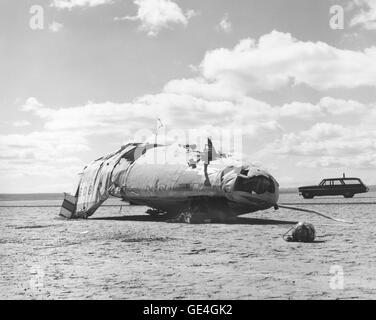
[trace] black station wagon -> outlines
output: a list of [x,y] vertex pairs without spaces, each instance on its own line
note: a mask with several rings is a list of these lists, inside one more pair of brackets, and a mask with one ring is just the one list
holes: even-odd
[[307,199],[311,199],[315,196],[335,196],[342,195],[346,198],[352,198],[355,194],[368,192],[369,190],[363,183],[359,178],[332,178],[328,179],[323,179],[319,185],[311,186],[304,186],[298,188],[299,194],[300,195]]

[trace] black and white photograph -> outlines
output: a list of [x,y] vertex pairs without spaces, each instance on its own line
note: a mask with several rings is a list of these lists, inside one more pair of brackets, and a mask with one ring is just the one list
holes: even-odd
[[[189,317],[193,315],[230,315],[237,311],[230,301],[269,300],[369,300],[376,296],[376,0],[0,0],[0,300],[141,300],[143,304],[137,311],[142,316]],[[172,301],[195,301],[183,308]]]

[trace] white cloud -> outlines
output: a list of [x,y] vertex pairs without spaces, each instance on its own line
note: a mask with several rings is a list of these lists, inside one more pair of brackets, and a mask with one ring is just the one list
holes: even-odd
[[376,0],[356,0],[352,3],[357,7],[360,8],[360,12],[355,15],[351,20],[350,22],[350,26],[360,26],[368,30],[376,30]]
[[[260,136],[260,132],[266,130],[271,133],[283,133],[283,127],[279,124],[281,120],[294,121],[299,118],[311,124],[321,119],[331,119],[335,122],[339,115],[348,115],[354,123],[358,124],[362,121],[365,127],[375,106],[362,104],[356,101],[335,99],[330,97],[325,97],[319,100],[317,104],[302,102],[294,102],[280,106],[274,106],[248,96],[239,97],[234,100],[223,99],[220,94],[216,100],[214,91],[211,99],[184,93],[167,91],[157,94],[143,96],[130,103],[114,103],[110,102],[98,103],[90,102],[84,105],[60,109],[46,107],[34,98],[28,98],[22,109],[31,112],[43,120],[45,129],[50,132],[68,131],[82,137],[111,135],[120,139],[127,139],[132,138],[132,134],[141,128],[154,130],[156,118],[162,119],[163,123],[170,128],[197,129],[210,125],[219,128],[237,128],[243,130],[244,134],[255,138]],[[340,129],[331,125],[320,124],[301,134],[299,140],[296,134],[286,134],[282,140],[282,146],[290,147],[295,144],[298,146],[288,149],[293,151],[298,149],[302,137],[311,140],[319,140]],[[307,146],[311,149],[312,145],[306,145],[301,149],[304,154]]]
[[59,23],[55,21],[53,22],[49,25],[49,29],[50,31],[55,33],[56,32],[60,31],[63,27],[63,24]]
[[[67,132],[52,132],[45,130],[38,132],[37,131],[25,134],[10,134],[0,135],[0,161],[1,191],[6,192],[62,192],[63,190],[70,191],[74,186],[75,178],[82,169],[85,162],[81,158],[83,153],[89,151],[88,141],[84,138],[73,133]],[[62,183],[62,188],[56,189],[52,188],[52,184],[56,184],[57,182]]]
[[278,111],[279,115],[282,117],[295,117],[308,120],[314,120],[322,117],[348,115],[360,117],[366,114],[373,108],[373,105],[369,105],[363,104],[357,101],[351,100],[337,99],[330,97],[324,97],[319,100],[317,104],[308,103],[304,102],[293,102],[288,104],[284,104]]
[[235,81],[229,81],[227,86],[224,81],[211,82],[202,77],[197,78],[174,80],[168,82],[163,89],[165,93],[177,94],[191,96],[210,101],[228,101],[243,107],[242,112],[246,112],[248,116],[272,118],[277,119],[282,117],[287,118],[298,118],[313,121],[323,117],[334,116],[355,116],[360,117],[365,114],[369,114],[373,108],[376,108],[376,104],[364,104],[357,101],[334,98],[326,96],[321,98],[316,104],[305,102],[296,101],[278,106],[272,106],[266,103],[252,98],[237,86]]
[[29,126],[32,124],[29,121],[25,120],[18,120],[20,121],[15,121],[13,124],[13,126],[18,127],[24,127]]
[[314,119],[321,116],[322,115],[322,111],[319,104],[315,105],[310,103],[302,102],[291,102],[293,103],[284,104],[278,111],[281,117],[292,117],[306,119]]
[[228,14],[226,14],[221,20],[218,25],[217,28],[217,30],[222,31],[226,33],[231,33],[232,29],[232,24],[228,17]]
[[170,80],[164,87],[164,92],[169,93],[192,96],[211,101],[231,101],[242,105],[246,104],[249,110],[259,109],[258,115],[275,118],[280,117],[292,117],[304,119],[310,119],[314,120],[318,118],[333,115],[355,115],[359,116],[371,110],[373,106],[364,104],[353,100],[338,99],[330,97],[323,97],[315,104],[297,101],[273,107],[261,101],[251,98],[240,88],[242,86],[237,86],[235,81],[228,81],[228,85],[223,81],[217,81],[211,82],[202,77],[188,79]]
[[353,115],[366,114],[366,112],[372,109],[372,106],[370,105],[363,104],[357,101],[352,100],[336,99],[328,97],[321,98],[319,103],[320,107],[328,113],[335,115]]
[[22,109],[33,113],[45,121],[44,128],[52,132],[64,131],[75,132],[80,135],[87,136],[112,134],[126,136],[140,128],[146,128],[154,130],[155,121],[157,117],[161,118],[164,124],[170,127],[193,129],[203,127],[208,125],[220,127],[244,126],[245,132],[254,132],[254,125],[262,125],[266,122],[273,120],[273,114],[267,115],[268,111],[271,107],[267,104],[249,97],[244,99],[239,103],[223,100],[212,101],[188,95],[171,93],[162,93],[142,96],[131,103],[117,103],[107,102],[98,104],[90,102],[84,105],[68,108],[48,108],[34,98],[28,98]]
[[26,111],[37,111],[37,110],[42,108],[44,106],[34,97],[29,97],[25,102],[25,103],[21,108],[21,110]]
[[369,109],[365,114],[365,116],[363,120],[363,122],[365,125],[369,125],[372,129],[373,128],[375,127],[376,119],[376,105],[375,105]]
[[257,42],[253,39],[243,39],[232,49],[221,48],[207,52],[200,66],[203,77],[208,84],[235,87],[239,91],[246,93],[255,90],[273,90],[284,86],[304,84],[318,90],[324,90],[332,88],[354,88],[362,86],[376,86],[376,47],[367,48],[362,51],[355,51],[335,48],[323,42],[305,42],[297,40],[288,33],[274,31],[268,34],[261,36]]
[[292,156],[302,156],[304,159],[298,162],[299,166],[312,167],[330,167],[338,165],[360,168],[376,168],[376,130],[354,124],[353,126],[347,127],[332,123],[317,123],[307,130],[301,132],[284,134],[282,138],[273,143],[271,148],[277,153]]
[[[129,103],[90,103],[69,108],[57,108],[47,107],[34,98],[28,98],[22,109],[32,113],[44,121],[44,131],[34,135],[25,135],[5,138],[1,141],[12,141],[12,147],[8,145],[2,152],[3,155],[19,157],[19,161],[28,161],[38,165],[45,154],[49,160],[57,157],[56,150],[65,157],[73,157],[92,146],[100,156],[98,141],[111,139],[114,149],[125,141],[134,140],[140,129],[148,130],[149,134],[154,131],[157,117],[161,118],[167,130],[178,129],[193,130],[202,137],[204,132],[213,135],[221,129],[227,130],[240,129],[243,135],[243,151],[247,157],[255,161],[262,159],[273,159],[275,154],[298,157],[299,166],[328,166],[337,162],[347,163],[357,154],[357,167],[362,168],[372,164],[370,154],[376,153],[376,133],[374,127],[366,122],[372,110],[376,110],[373,105],[364,105],[357,102],[324,97],[315,104],[296,102],[279,106],[273,106],[248,96],[239,97],[235,100],[217,99],[207,99],[182,93],[164,92],[157,94],[145,95]],[[299,132],[289,132],[280,124],[281,120],[295,121],[300,119],[313,124],[321,117],[325,119],[332,115],[335,122],[341,112],[352,117],[354,126],[345,127],[336,123],[317,123],[307,130]],[[51,163],[57,169],[61,167],[62,163]],[[359,107],[364,113],[357,112]],[[49,143],[56,143],[55,148]],[[340,109],[343,104],[344,110]]]
[[181,79],[177,79],[169,81],[164,87],[164,92],[191,95],[197,97],[203,98],[209,100],[236,100],[241,99],[244,95],[243,91],[238,88],[234,83],[230,83],[226,84],[222,82],[211,82],[207,81],[204,77],[197,77],[199,78]]
[[308,168],[337,168],[345,169],[349,168],[354,169],[376,169],[376,154],[368,153],[366,154],[356,154],[352,157],[344,157],[324,156],[317,159],[311,159],[297,162],[297,167]]
[[51,6],[55,7],[59,9],[66,9],[70,10],[74,8],[75,7],[94,7],[99,5],[108,4],[113,2],[113,0],[52,0],[51,5]]
[[43,131],[40,132],[36,131],[26,134],[14,134],[0,135],[0,146],[2,155],[7,154],[9,158],[12,154],[16,158],[23,159],[27,159],[29,158],[43,160],[61,158],[62,153],[65,155],[89,150],[88,143],[86,138],[68,131],[63,132]]
[[170,28],[174,24],[179,24],[186,26],[190,18],[197,14],[192,9],[184,13],[182,9],[174,2],[170,0],[135,0],[134,2],[138,7],[137,15],[135,16],[116,17],[115,20],[123,20],[138,21],[141,23],[139,28],[150,36],[155,36],[163,29]]

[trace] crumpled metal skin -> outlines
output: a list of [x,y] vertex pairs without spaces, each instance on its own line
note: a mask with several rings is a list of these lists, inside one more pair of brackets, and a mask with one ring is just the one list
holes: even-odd
[[[89,217],[110,195],[121,197],[127,201],[167,212],[181,211],[188,208],[198,201],[217,200],[221,203],[225,203],[225,211],[230,215],[237,215],[269,208],[275,206],[278,200],[278,183],[269,173],[251,164],[247,165],[228,157],[215,154],[209,162],[207,154],[176,144],[165,146],[146,144],[129,144],[111,154],[96,160],[89,164],[84,170],[79,185],[77,207],[75,217]],[[274,186],[273,192],[267,191],[259,194],[246,190],[235,190],[240,178],[246,182],[253,177],[263,177]],[[255,180],[259,182],[263,179]]]

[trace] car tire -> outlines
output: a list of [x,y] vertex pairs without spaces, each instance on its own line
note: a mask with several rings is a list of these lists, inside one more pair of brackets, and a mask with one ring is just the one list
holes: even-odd
[[351,198],[355,195],[349,192],[346,192],[344,195],[345,198]]
[[303,198],[308,199],[312,199],[313,197],[313,195],[308,192],[305,192],[301,195],[303,195]]

